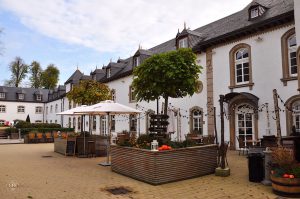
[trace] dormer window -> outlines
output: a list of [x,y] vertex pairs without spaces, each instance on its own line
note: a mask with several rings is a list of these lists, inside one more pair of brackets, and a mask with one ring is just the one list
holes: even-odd
[[36,100],[39,101],[41,101],[42,100],[42,96],[39,94],[36,95]]
[[249,20],[252,20],[258,17],[263,15],[266,10],[266,8],[262,6],[258,5],[250,7],[249,12]]
[[107,68],[107,78],[110,78],[111,76],[111,68]]
[[18,99],[20,100],[24,100],[25,95],[21,93],[18,94]]
[[134,57],[133,62],[134,66],[139,66],[140,64],[140,57],[138,56],[136,57]]
[[4,92],[0,92],[0,99],[5,99],[5,93]]
[[187,36],[186,38],[180,39],[178,42],[178,48],[188,48],[188,43]]

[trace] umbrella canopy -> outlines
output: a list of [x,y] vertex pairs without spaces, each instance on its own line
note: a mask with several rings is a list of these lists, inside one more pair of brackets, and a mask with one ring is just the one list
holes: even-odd
[[76,113],[75,112],[84,110],[84,109],[89,106],[85,105],[82,105],[82,106],[77,107],[61,112],[56,114],[59,115],[82,115],[84,114]]
[[75,110],[75,114],[87,114],[92,115],[90,114],[102,115],[100,114],[104,115],[111,114],[109,115],[124,114],[135,114],[142,113],[142,111],[120,104],[110,100],[107,100],[91,106],[85,107],[83,109],[76,111]]

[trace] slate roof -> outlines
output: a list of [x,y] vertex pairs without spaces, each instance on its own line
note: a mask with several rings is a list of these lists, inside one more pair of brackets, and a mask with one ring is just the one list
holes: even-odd
[[[294,20],[294,4],[293,0],[254,0],[243,9],[238,12],[206,25],[198,28],[194,30],[186,29],[176,35],[176,37],[158,45],[147,50],[142,49],[138,49],[135,55],[142,53],[149,56],[160,53],[176,50],[176,39],[182,35],[189,35],[189,45],[195,52],[200,51],[205,51],[208,47],[243,36],[274,26],[285,23],[290,22]],[[119,58],[118,63],[124,64],[117,73],[112,74],[111,78],[107,79],[105,74],[103,74],[103,78],[97,78],[98,81],[105,82],[111,81],[123,77],[127,76],[132,74],[133,66],[133,57],[130,57],[124,60]],[[267,9],[263,15],[254,20],[249,20],[249,7],[260,5]],[[105,73],[105,69],[102,73]]]
[[[0,101],[11,101],[28,102],[38,102],[36,103],[43,102],[48,102],[48,98],[49,90],[47,89],[42,89],[28,88],[10,87],[0,86],[0,90],[5,90],[5,99],[3,100],[2,98]],[[37,101],[36,99],[36,95],[37,93],[42,95],[42,101]],[[19,101],[17,93],[18,95],[19,93],[23,93],[24,95],[24,100],[20,100]]]
[[83,73],[82,73],[77,69],[65,83],[66,84],[71,83],[75,83],[79,82],[80,79],[83,75]]

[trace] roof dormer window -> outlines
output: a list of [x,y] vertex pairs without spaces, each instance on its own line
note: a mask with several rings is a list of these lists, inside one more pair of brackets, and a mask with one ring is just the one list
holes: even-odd
[[36,100],[39,101],[41,101],[42,100],[42,96],[39,94],[36,95]]
[[134,57],[133,62],[133,63],[135,67],[140,65],[140,57],[138,56],[136,57]]
[[249,20],[252,20],[263,15],[266,10],[266,8],[260,5],[256,5],[254,6],[253,6],[249,8]]
[[178,43],[178,48],[188,48],[188,42],[187,37],[184,38],[179,40]]
[[5,99],[5,93],[4,92],[0,92],[0,99]]
[[18,99],[20,100],[24,100],[25,95],[21,93],[18,94]]
[[110,78],[111,76],[111,68],[107,68],[107,78]]

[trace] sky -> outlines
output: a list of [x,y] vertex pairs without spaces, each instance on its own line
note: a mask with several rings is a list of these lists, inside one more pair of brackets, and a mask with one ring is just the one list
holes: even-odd
[[[129,0],[41,0],[0,0],[0,27],[3,31],[0,35],[0,74],[0,85],[10,78],[9,63],[19,56],[29,65],[34,60],[39,62],[44,70],[50,63],[56,65],[60,71],[59,84],[63,84],[73,73],[77,68],[82,72],[87,75],[94,70],[108,64],[110,60],[115,62],[120,58],[124,59],[133,55],[140,46],[144,49],[148,49],[175,37],[178,31],[183,29],[184,23],[192,30],[232,14],[246,7],[252,0]],[[25,79],[23,86],[28,85],[28,79]]]

